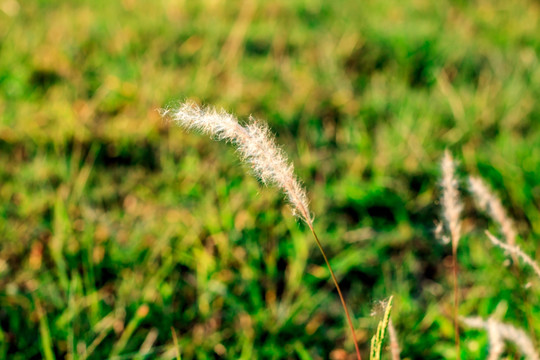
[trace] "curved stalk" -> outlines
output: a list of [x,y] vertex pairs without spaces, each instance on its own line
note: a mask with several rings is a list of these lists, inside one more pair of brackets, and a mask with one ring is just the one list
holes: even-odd
[[340,288],[336,277],[331,266],[327,257],[320,241],[317,236],[311,223],[307,222],[308,225],[312,233],[320,251],[323,257],[330,272],[332,279],[340,298],[343,308],[344,309],[355,347],[356,351],[357,359],[361,360],[361,356],[354,328],[350,314],[346,303]]
[[457,256],[457,247],[453,247],[452,265],[453,269],[454,301],[454,315],[453,313],[454,321],[455,340],[456,352],[456,359],[460,360],[461,356],[460,355],[460,339],[458,319],[459,319],[458,311],[459,303],[459,294],[458,279]]

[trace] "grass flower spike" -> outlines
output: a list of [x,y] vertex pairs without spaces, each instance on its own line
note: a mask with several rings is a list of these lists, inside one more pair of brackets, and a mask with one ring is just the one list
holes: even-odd
[[389,322],[388,327],[389,333],[391,360],[400,360],[401,356],[400,355],[400,349],[397,332],[393,324],[392,319],[390,319]]
[[442,176],[441,185],[443,192],[441,201],[443,208],[443,217],[446,223],[448,231],[450,232],[452,244],[454,251],[457,249],[460,237],[461,229],[461,221],[460,219],[462,207],[460,200],[460,195],[458,189],[458,182],[455,175],[455,163],[449,151],[446,150],[441,163]]
[[540,280],[540,267],[532,258],[522,251],[519,247],[504,243],[494,236],[487,230],[485,232],[489,239],[494,245],[499,247],[508,252],[513,256],[518,257],[516,258],[521,258],[524,263],[530,266],[538,277]]
[[307,224],[327,265],[333,282],[339,295],[347,320],[355,347],[357,359],[362,360],[350,314],[336,277],[313,226],[313,219],[309,209],[306,192],[294,174],[294,166],[289,163],[285,154],[276,144],[273,136],[265,123],[251,118],[249,124],[241,125],[234,116],[222,110],[217,110],[211,107],[202,108],[192,102],[185,102],[179,108],[162,110],[161,115],[172,119],[179,125],[190,130],[197,130],[207,134],[218,140],[223,140],[233,143],[237,148],[242,160],[249,164],[256,176],[266,185],[275,185],[282,190],[293,209],[293,213]]
[[266,124],[251,118],[249,125],[241,126],[234,117],[223,110],[219,111],[213,108],[202,108],[192,102],[185,102],[176,110],[162,110],[161,115],[170,117],[179,125],[187,129],[200,131],[217,139],[231,142],[236,145],[242,159],[250,165],[255,175],[266,185],[276,185],[284,192],[293,209],[294,214],[309,224],[312,224],[312,218],[310,214],[306,193],[302,186],[295,176],[293,165],[288,163],[285,154],[275,143],[274,138]]
[[511,246],[515,246],[515,241],[517,234],[513,222],[507,214],[499,199],[480,178],[471,176],[469,179],[469,187],[475,198],[478,207],[489,214],[499,225],[506,241]]
[[441,164],[442,180],[441,178],[442,195],[441,202],[443,209],[443,217],[447,230],[450,235],[452,246],[452,257],[454,289],[454,327],[455,333],[456,355],[458,360],[460,359],[460,344],[458,320],[459,293],[458,280],[457,257],[457,251],[461,233],[461,218],[462,205],[460,199],[460,194],[458,188],[458,181],[455,172],[456,165],[449,151],[446,149]]
[[527,335],[524,331],[511,325],[497,321],[491,318],[484,320],[479,317],[469,317],[461,319],[464,324],[471,328],[482,329],[486,329],[489,337],[490,349],[488,359],[491,360],[499,359],[505,349],[503,341],[505,340],[514,344],[519,349],[526,359],[535,360],[540,360],[540,358],[531,339]]

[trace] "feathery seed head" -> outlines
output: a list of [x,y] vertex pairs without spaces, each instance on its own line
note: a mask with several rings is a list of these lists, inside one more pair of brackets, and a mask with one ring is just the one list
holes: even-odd
[[524,252],[517,246],[508,244],[501,241],[490,233],[487,229],[485,232],[491,242],[495,245],[510,253],[510,254],[516,258],[520,258],[523,262],[531,267],[534,271],[536,275],[540,278],[540,266],[529,256]]
[[441,202],[443,209],[443,217],[452,239],[452,246],[457,250],[461,229],[461,222],[460,217],[462,209],[462,205],[460,201],[460,195],[458,189],[458,181],[455,175],[455,163],[449,151],[446,150],[441,163],[442,179],[441,178],[442,196]]
[[390,347],[391,357],[392,360],[400,360],[400,349],[399,345],[397,332],[395,328],[391,319],[390,319],[388,324],[389,336]]
[[473,194],[478,207],[489,214],[494,221],[498,223],[505,238],[507,243],[511,245],[515,245],[515,239],[517,235],[513,222],[508,216],[500,200],[489,188],[481,178],[471,176],[469,179],[469,188],[472,193]]
[[229,141],[235,144],[242,160],[251,166],[254,173],[264,185],[275,185],[283,190],[293,209],[293,213],[311,226],[312,220],[308,205],[307,196],[304,189],[294,174],[294,166],[288,163],[285,153],[275,143],[274,137],[266,124],[250,117],[250,122],[246,125],[241,125],[234,116],[222,110],[217,110],[211,107],[201,108],[193,102],[185,102],[176,109],[160,111],[162,116],[171,118],[179,125],[189,130],[197,130],[207,134],[219,140]]
[[504,345],[503,338],[500,333],[499,329],[497,325],[497,322],[490,318],[487,320],[486,329],[488,334],[489,342],[489,347],[490,347],[489,351],[488,360],[498,360],[502,355],[504,351]]
[[500,322],[490,317],[487,321],[479,317],[467,317],[460,320],[467,326],[471,328],[483,329],[487,330],[490,340],[490,346],[489,359],[498,359],[504,350],[503,340],[509,341],[515,344],[517,347],[527,359],[536,360],[540,360],[539,356],[535,349],[532,341],[523,330],[508,324]]
[[176,109],[161,110],[162,117],[166,117],[171,119],[179,125],[189,130],[197,130],[216,138],[222,140],[234,141],[237,136],[237,129],[239,125],[232,115],[228,114],[224,110],[218,111],[213,108],[202,108],[192,101],[189,101],[182,104]]

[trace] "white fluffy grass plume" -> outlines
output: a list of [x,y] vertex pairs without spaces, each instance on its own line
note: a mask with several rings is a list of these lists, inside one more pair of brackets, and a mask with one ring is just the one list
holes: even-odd
[[458,189],[459,185],[458,180],[455,173],[456,165],[449,151],[446,149],[441,164],[442,180],[441,178],[442,195],[441,200],[443,217],[447,230],[450,234],[452,245],[452,259],[454,294],[454,323],[455,339],[457,359],[460,360],[460,339],[458,322],[459,294],[458,278],[457,255],[457,251],[461,233],[461,218],[462,204],[460,200],[460,194]]
[[512,221],[506,212],[499,199],[490,189],[483,180],[477,177],[470,176],[469,179],[469,187],[474,196],[476,202],[479,208],[489,214],[493,220],[495,220],[499,225],[507,243],[512,246],[515,246],[515,241],[517,233]]
[[461,229],[461,222],[460,218],[462,207],[458,186],[458,181],[455,174],[456,165],[449,151],[446,149],[441,164],[441,170],[442,174],[441,185],[443,191],[441,200],[444,219],[448,230],[451,236],[452,244],[454,251],[457,249],[460,237]]
[[462,322],[467,326],[471,328],[484,329],[488,332],[490,347],[488,358],[490,360],[495,360],[500,358],[504,351],[505,347],[503,341],[508,341],[514,343],[527,360],[540,360],[539,356],[531,340],[524,331],[508,324],[502,323],[490,318],[486,321],[478,317],[469,317],[467,318],[462,318]]
[[504,243],[494,236],[487,230],[485,233],[493,244],[499,247],[508,252],[514,256],[521,259],[526,264],[530,266],[538,277],[540,280],[540,267],[532,258],[522,251],[519,247]]
[[281,189],[292,206],[294,214],[311,226],[312,218],[309,210],[306,192],[294,174],[294,166],[289,163],[285,154],[276,144],[273,136],[265,123],[251,118],[248,124],[242,126],[235,117],[223,110],[218,110],[212,107],[201,107],[193,102],[189,101],[182,104],[177,108],[162,110],[161,115],[172,119],[179,125],[190,130],[197,130],[207,134],[219,140],[229,141],[235,144],[242,159],[249,164],[256,176],[266,185],[275,185]]

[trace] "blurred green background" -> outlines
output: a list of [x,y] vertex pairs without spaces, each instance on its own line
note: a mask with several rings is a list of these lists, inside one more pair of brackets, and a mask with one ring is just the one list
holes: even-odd
[[[264,1],[187,0],[137,1],[38,1],[0,0],[0,359],[173,359],[178,348],[183,359],[346,359],[353,350],[339,300],[307,227],[292,217],[285,201],[275,189],[266,189],[248,174],[231,146],[185,131],[161,119],[156,109],[187,99],[223,107],[245,119],[251,114],[268,122],[307,187],[318,230],[355,317],[355,326],[365,355],[381,314],[371,315],[381,301],[394,294],[393,318],[405,359],[455,358],[453,334],[450,247],[436,239],[433,232],[439,213],[438,163],[446,147],[457,156],[464,194],[467,174],[481,175],[500,195],[520,231],[519,246],[535,257],[540,239],[540,4],[533,0],[499,0],[328,1],[316,0]],[[477,212],[465,196],[464,235],[459,248],[461,315],[492,316],[525,329],[533,338],[540,338],[539,285],[527,269],[515,271],[502,252],[490,246],[482,230],[498,231],[485,215]],[[488,344],[486,333],[462,329],[463,358],[485,358]],[[515,348],[509,347],[508,358],[517,359]]]

